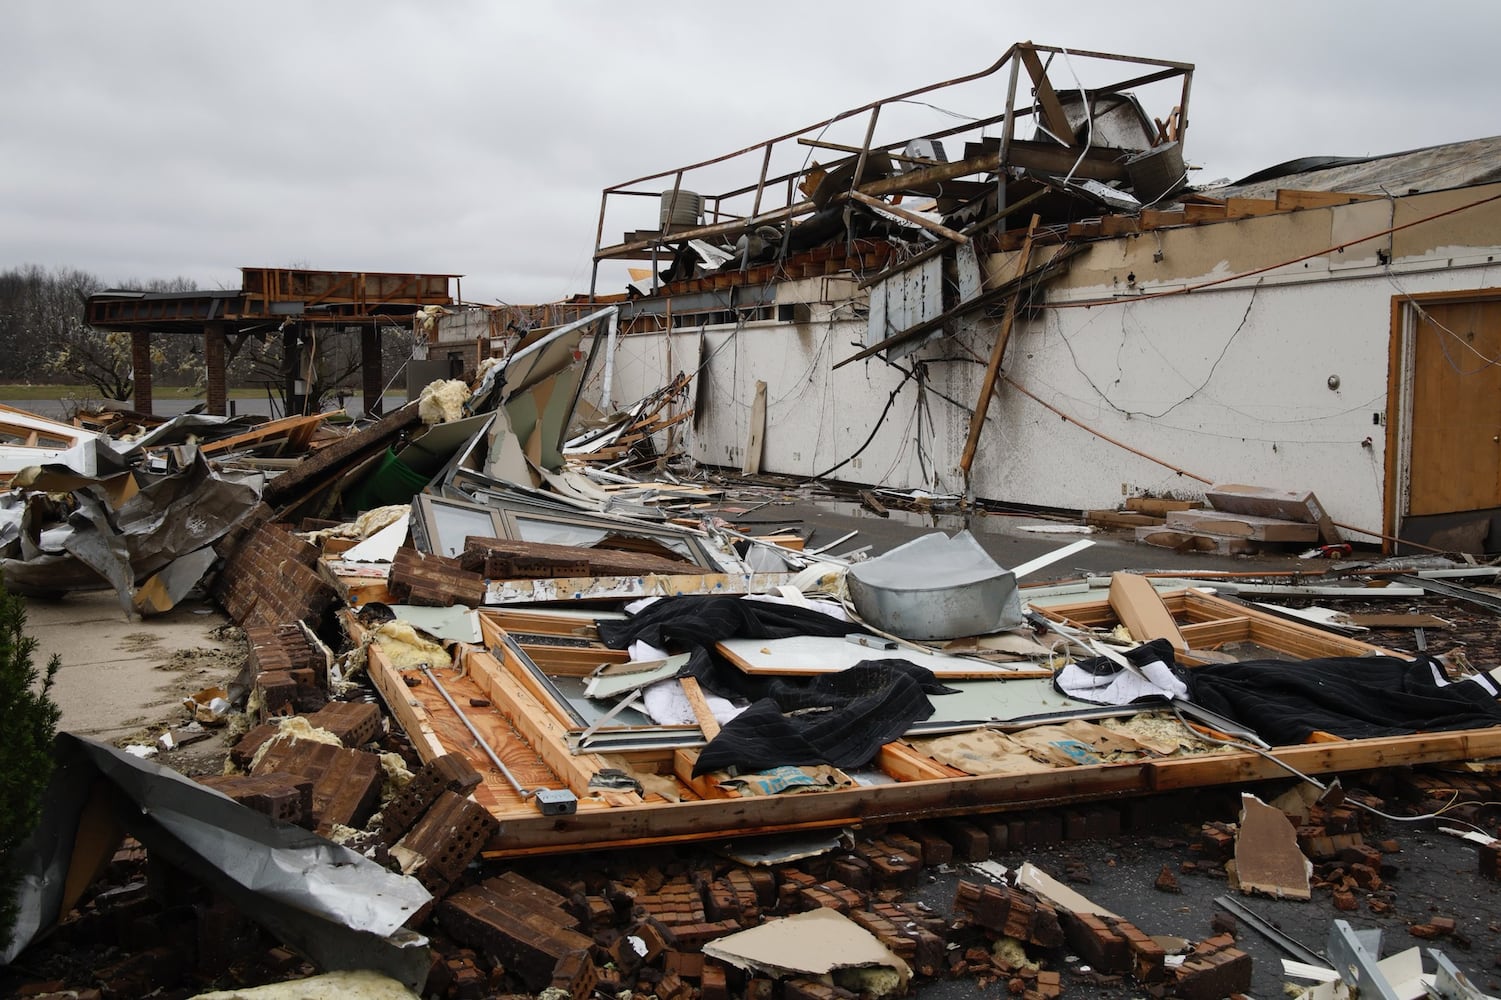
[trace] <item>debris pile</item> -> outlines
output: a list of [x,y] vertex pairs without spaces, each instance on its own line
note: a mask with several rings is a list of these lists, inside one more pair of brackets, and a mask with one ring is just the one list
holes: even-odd
[[[1183,189],[1183,105],[1156,121],[1125,93],[1054,91],[1042,58],[1069,53],[1023,43],[1006,54],[1030,75],[1035,103],[964,128],[999,127],[950,160],[934,138],[898,149],[803,143],[848,155],[753,187],[758,210],[706,225],[676,175],[657,231],[634,231],[595,259],[665,259],[644,293],[521,334],[505,353],[430,383],[404,408],[354,426],[337,413],[265,421],[91,413],[68,425],[15,415],[0,469],[14,485],[0,529],[5,586],[33,595],[112,587],[127,614],[157,614],[202,587],[245,629],[250,649],[239,678],[184,707],[216,724],[242,713],[223,771],[193,781],[97,743],[65,736],[47,817],[25,852],[24,920],[6,954],[70,943],[90,958],[58,978],[115,996],[368,968],[426,996],[656,997],[660,1000],[844,1000],[893,996],[951,976],[1040,1000],[1082,983],[1202,1000],[1251,991],[1254,949],[1230,916],[1188,932],[1148,889],[1193,898],[1199,874],[1249,893],[1379,918],[1399,911],[1397,842],[1371,818],[1403,812],[1494,829],[1499,788],[1486,760],[1501,755],[1501,665],[1455,649],[1431,656],[1424,631],[1450,622],[1414,614],[1357,619],[1301,604],[1433,595],[1496,611],[1496,567],[1375,564],[1267,576],[1079,575],[1064,562],[1094,544],[1083,539],[1007,567],[970,531],[926,531],[893,547],[778,514],[793,488],[761,474],[769,400],[760,381],[728,464],[754,480],[704,474],[681,444],[705,397],[704,359],[674,363],[672,294],[694,324],[806,323],[808,302],[776,299],[773,280],[829,282],[817,305],[837,307],[865,288],[866,344],[841,364],[883,353],[893,363],[938,333],[1001,316],[959,467],[967,483],[1013,321],[1082,251],[1067,239],[1120,226],[1120,210],[1163,226],[1230,211]],[[1138,499],[1088,518],[1180,552],[1236,553],[1345,544],[1312,492],[1222,483],[1198,502]],[[1104,908],[1060,882],[1091,883],[1086,864],[1043,864],[1057,846],[1156,836],[1187,819],[1194,842]],[[634,402],[617,402],[616,341],[665,330],[666,376]],[[974,511],[963,495],[871,488],[854,491],[868,513]],[[1441,913],[1406,922],[1416,936],[1467,942],[1465,926]],[[1031,204],[1067,225],[990,231]],[[1191,66],[1155,62],[1134,82],[1180,80],[1185,103]],[[1377,627],[1412,635],[1416,651],[1366,641]],[[1344,952],[1368,946],[1335,926],[1325,970]],[[790,204],[759,211],[763,190],[784,183]],[[1495,878],[1495,842],[1483,840],[1477,871]],[[994,276],[976,248],[1013,255]],[[124,959],[100,947],[114,934],[133,946]],[[1039,134],[1014,134],[1024,110]]]

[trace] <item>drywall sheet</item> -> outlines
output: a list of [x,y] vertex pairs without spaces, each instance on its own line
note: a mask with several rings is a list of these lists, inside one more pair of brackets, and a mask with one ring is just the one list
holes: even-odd
[[903,647],[886,650],[873,648],[848,641],[843,637],[796,636],[775,640],[730,639],[717,642],[718,650],[744,671],[751,674],[804,675],[839,672],[866,660],[903,659],[930,670],[942,679],[1001,677],[1015,673],[1018,668],[1013,664],[997,664],[982,660],[943,654],[928,653]]

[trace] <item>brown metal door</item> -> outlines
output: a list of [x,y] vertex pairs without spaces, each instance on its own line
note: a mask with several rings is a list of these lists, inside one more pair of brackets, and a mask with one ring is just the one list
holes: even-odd
[[1408,517],[1501,508],[1501,299],[1458,302],[1423,302],[1415,321]]

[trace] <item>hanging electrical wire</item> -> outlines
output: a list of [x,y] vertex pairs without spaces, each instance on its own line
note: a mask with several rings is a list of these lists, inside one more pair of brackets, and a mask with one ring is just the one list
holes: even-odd
[[908,381],[914,377],[914,372],[909,370],[903,379],[890,393],[886,402],[869,435],[856,451],[835,465],[821,472],[810,477],[810,481],[816,481],[825,477],[842,468],[861,455],[872,442],[883,424],[897,396]]

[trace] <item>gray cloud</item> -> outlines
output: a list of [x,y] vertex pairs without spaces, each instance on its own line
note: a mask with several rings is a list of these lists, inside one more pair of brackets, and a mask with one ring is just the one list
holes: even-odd
[[[445,3],[269,0],[249,7],[191,0],[12,4],[0,89],[0,268],[28,263],[89,269],[106,281],[186,275],[209,287],[237,284],[239,265],[465,273],[464,294],[473,300],[544,301],[586,289],[602,187],[738,149],[878,98],[982,69],[1017,39],[1195,62],[1188,151],[1202,180],[1237,176],[1296,155],[1382,153],[1499,132],[1490,79],[1501,8],[1483,1],[1427,4],[1421,15],[1395,2],[1130,5],[1083,0],[1039,10],[995,2],[728,5],[667,2],[645,7],[593,0],[563,4]],[[1004,98],[999,78],[990,89],[966,90],[961,112],[991,114]],[[645,199],[635,220],[611,218],[606,240],[652,219],[656,205]],[[859,122],[830,133],[858,142]],[[746,160],[740,179],[750,183],[758,163]],[[884,114],[885,125],[919,108]]]

